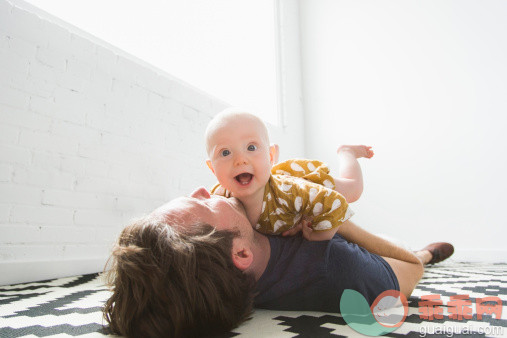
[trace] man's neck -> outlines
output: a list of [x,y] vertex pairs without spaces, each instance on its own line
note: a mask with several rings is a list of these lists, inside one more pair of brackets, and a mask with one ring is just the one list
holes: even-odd
[[269,240],[266,236],[258,232],[254,231],[254,239],[252,249],[253,256],[254,258],[250,271],[254,274],[256,281],[260,279],[266,268],[270,259],[271,251]]

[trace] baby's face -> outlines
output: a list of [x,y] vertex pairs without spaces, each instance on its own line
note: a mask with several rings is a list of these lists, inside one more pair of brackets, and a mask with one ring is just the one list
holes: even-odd
[[228,190],[232,192],[234,196],[240,199],[250,196],[263,190],[270,176],[270,172],[272,164],[272,159],[270,153],[268,136],[265,128],[261,121],[247,116],[240,116],[223,120],[208,138],[209,162],[214,173],[221,185]]

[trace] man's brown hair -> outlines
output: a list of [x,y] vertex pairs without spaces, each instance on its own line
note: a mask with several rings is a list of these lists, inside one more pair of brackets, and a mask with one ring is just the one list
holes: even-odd
[[182,227],[172,227],[159,218],[147,216],[127,226],[122,232],[110,258],[111,268],[107,273],[107,278],[113,294],[107,301],[103,310],[105,319],[114,333],[130,337],[185,337],[209,335],[229,331],[247,319],[252,311],[254,282],[254,277],[243,272],[234,266],[231,256],[232,242],[237,233],[229,231],[219,231],[207,224],[198,224],[191,226],[185,226],[185,235],[177,230]]

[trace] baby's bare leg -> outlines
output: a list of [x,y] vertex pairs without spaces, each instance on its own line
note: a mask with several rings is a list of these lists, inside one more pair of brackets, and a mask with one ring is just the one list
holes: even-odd
[[363,183],[362,172],[357,158],[371,158],[374,154],[370,146],[358,145],[341,145],[337,151],[340,163],[338,175],[335,179],[335,190],[342,194],[346,199],[350,203],[358,200],[362,193],[363,189]]

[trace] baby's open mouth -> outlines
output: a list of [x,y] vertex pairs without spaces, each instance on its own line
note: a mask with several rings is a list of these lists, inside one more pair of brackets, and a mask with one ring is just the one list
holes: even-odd
[[235,179],[242,185],[246,185],[249,184],[253,177],[253,175],[249,173],[243,173],[236,176],[235,175]]

